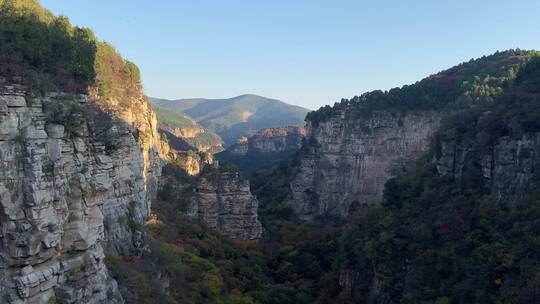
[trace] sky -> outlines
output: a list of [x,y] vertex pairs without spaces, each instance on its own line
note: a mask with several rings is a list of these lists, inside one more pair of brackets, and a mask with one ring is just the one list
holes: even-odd
[[540,0],[454,0],[450,1],[416,0],[354,0],[156,0],[152,1],[130,0],[39,0],[44,6],[55,13],[68,16],[73,24],[92,28],[99,38],[110,43],[125,57],[139,65],[146,94],[150,96],[171,99],[202,97],[207,98],[225,98],[248,93],[274,98],[312,109],[376,89],[384,90],[408,84],[464,61],[510,48],[540,49]]

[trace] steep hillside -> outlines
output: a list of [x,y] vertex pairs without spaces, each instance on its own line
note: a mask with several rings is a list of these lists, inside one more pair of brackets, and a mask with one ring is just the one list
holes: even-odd
[[255,95],[246,94],[228,99],[192,99],[170,100],[150,98],[151,102],[160,107],[186,114],[194,119],[200,124],[206,128],[219,135],[224,141],[226,147],[232,145],[243,135],[265,128],[279,127],[291,125],[303,125],[304,119],[308,111],[307,109],[287,104],[279,100],[271,99]]
[[433,136],[440,126],[440,122],[447,114],[460,109],[466,111],[492,104],[497,97],[501,95],[515,77],[521,65],[535,53],[517,50],[498,53],[462,64],[424,79],[414,84],[385,91],[373,91],[348,100],[343,100],[332,107],[326,106],[307,115],[307,138],[301,151],[291,185],[292,194],[289,203],[303,218],[312,218],[323,215],[346,216],[352,202],[369,203],[377,203],[381,201],[384,185],[387,180],[403,171],[428,150]]
[[216,153],[223,150],[223,142],[219,136],[197,124],[194,120],[184,114],[159,107],[154,105],[153,107],[157,115],[159,124],[159,129],[166,137],[171,147],[176,150],[183,151],[192,150],[212,153]]
[[286,127],[262,129],[253,135],[242,139],[224,151],[215,155],[216,159],[220,161],[227,161],[235,165],[242,171],[255,171],[266,168],[270,168],[274,164],[278,162],[285,161],[295,153],[302,146],[302,142],[305,136],[305,131],[303,127],[297,127],[292,126]]

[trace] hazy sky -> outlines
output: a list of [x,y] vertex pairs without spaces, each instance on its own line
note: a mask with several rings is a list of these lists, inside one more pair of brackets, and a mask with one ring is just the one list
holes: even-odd
[[313,109],[375,89],[386,89],[410,83],[466,60],[509,48],[540,49],[540,0],[462,0],[434,1],[396,0],[392,1],[288,0],[152,0],[41,0],[42,4],[55,13],[67,15],[75,25],[91,27],[98,37],[111,43],[126,57],[140,67],[146,92],[150,96],[169,98],[205,97],[212,98],[230,97],[247,92],[274,98]]

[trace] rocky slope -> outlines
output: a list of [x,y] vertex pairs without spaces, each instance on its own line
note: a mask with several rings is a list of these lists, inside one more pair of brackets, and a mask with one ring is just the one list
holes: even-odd
[[173,163],[190,176],[198,176],[203,170],[206,165],[212,165],[214,161],[213,155],[209,153],[205,152],[196,152],[190,151],[186,152],[180,151],[174,151],[169,154],[168,158],[169,162]]
[[250,190],[249,181],[241,178],[238,172],[232,171],[219,171],[201,176],[198,182],[196,192],[189,213],[192,216],[197,217],[204,226],[217,231],[224,235],[234,238],[246,240],[256,240],[260,238],[262,233],[262,227],[257,215],[258,207],[258,200],[251,194]]
[[252,171],[268,167],[277,162],[285,160],[297,151],[302,146],[302,142],[305,136],[305,129],[301,127],[290,126],[286,127],[262,129],[253,135],[248,137],[244,137],[225,151],[217,154],[216,159],[224,161],[228,161],[234,164],[244,171]]
[[525,134],[520,138],[503,137],[488,151],[484,151],[475,144],[463,145],[446,142],[442,143],[439,157],[435,159],[438,173],[443,177],[453,181],[464,182],[468,180],[470,171],[477,169],[481,172],[480,178],[486,183],[488,190],[497,201],[512,202],[524,196],[531,188],[538,177],[540,142],[540,133]]
[[182,127],[172,127],[162,126],[161,128],[168,131],[169,132],[178,137],[183,138],[187,138],[189,139],[197,137],[200,134],[204,132],[204,129],[200,127],[196,126]]

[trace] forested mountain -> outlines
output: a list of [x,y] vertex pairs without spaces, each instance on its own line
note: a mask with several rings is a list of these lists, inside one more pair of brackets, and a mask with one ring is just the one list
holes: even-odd
[[190,99],[170,100],[154,98],[150,98],[151,102],[156,105],[166,109],[183,113],[191,117],[198,123],[221,137],[227,147],[233,144],[243,135],[247,133],[253,133],[263,128],[282,127],[292,125],[303,125],[304,119],[308,111],[304,108],[287,104],[281,101],[250,94],[247,94],[227,99]]

